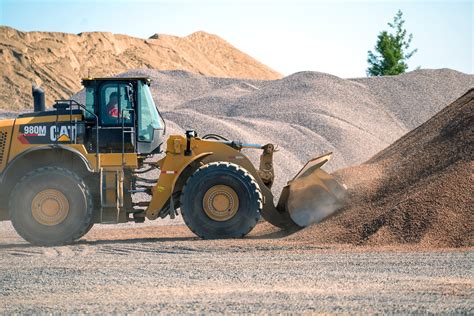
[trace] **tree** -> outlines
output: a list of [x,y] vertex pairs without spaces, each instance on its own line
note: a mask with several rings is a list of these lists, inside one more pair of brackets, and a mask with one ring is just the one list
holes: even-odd
[[367,62],[369,63],[369,67],[366,72],[368,76],[397,75],[405,72],[409,68],[406,62],[413,54],[417,52],[417,48],[408,52],[413,37],[412,33],[407,36],[407,31],[403,27],[405,22],[402,11],[399,9],[394,18],[392,23],[388,23],[389,27],[394,30],[390,33],[386,31],[382,31],[378,36],[375,48],[375,53],[369,50]]

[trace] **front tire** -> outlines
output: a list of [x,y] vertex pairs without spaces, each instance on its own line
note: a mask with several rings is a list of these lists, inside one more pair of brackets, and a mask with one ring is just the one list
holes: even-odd
[[12,223],[19,235],[32,244],[44,246],[57,246],[71,243],[80,238],[92,227],[92,217],[93,207],[92,198],[87,186],[81,178],[74,173],[66,169],[58,167],[44,167],[33,171],[24,176],[17,184],[11,194],[9,207]]
[[258,222],[263,205],[261,192],[257,183],[251,174],[241,167],[235,164],[226,162],[215,162],[199,167],[187,181],[183,189],[180,200],[182,216],[187,226],[198,236],[206,239],[227,238],[237,238],[242,237],[249,233]]

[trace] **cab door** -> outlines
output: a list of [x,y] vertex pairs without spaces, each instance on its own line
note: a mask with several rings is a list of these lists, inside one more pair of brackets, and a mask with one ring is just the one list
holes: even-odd
[[99,105],[98,109],[99,123],[99,147],[101,152],[110,152],[114,153],[121,152],[134,152],[135,144],[135,111],[134,106],[136,103],[133,94],[133,83],[125,81],[106,81],[99,86],[98,93],[98,100]]

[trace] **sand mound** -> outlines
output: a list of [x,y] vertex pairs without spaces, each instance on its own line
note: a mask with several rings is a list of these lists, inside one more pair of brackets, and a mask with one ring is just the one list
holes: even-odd
[[314,225],[287,238],[291,240],[310,243],[329,243],[374,244],[378,245],[411,243],[426,247],[454,247],[474,245],[474,232],[472,224],[474,219],[474,198],[472,194],[473,181],[474,107],[474,89],[471,89],[424,124],[409,133],[362,165],[341,170],[334,174],[347,185],[352,198],[350,205],[321,224]]
[[146,67],[166,70],[179,69],[210,76],[264,79],[279,79],[281,75],[242,52],[217,36],[201,32],[197,32],[185,37],[156,34],[148,39],[143,39],[117,34],[98,32],[74,34],[43,32],[21,32],[5,26],[0,26],[0,68],[2,72],[0,78],[0,108],[11,110],[28,108],[32,107],[31,83],[35,82],[47,90],[47,103],[52,103],[55,99],[68,97],[80,89],[80,79],[89,76],[111,76],[130,69]]

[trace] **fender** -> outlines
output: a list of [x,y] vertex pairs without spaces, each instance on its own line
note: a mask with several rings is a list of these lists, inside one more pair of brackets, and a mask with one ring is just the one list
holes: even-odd
[[20,160],[30,153],[39,151],[43,150],[47,150],[58,149],[67,151],[72,153],[80,158],[89,172],[94,172],[94,170],[85,156],[79,151],[73,148],[66,146],[62,145],[52,144],[53,145],[48,145],[33,147],[26,150],[16,156],[10,161],[8,163],[6,167],[0,175],[0,183],[2,183],[7,176],[10,170],[14,167],[16,162]]
[[192,163],[205,157],[214,154],[211,152],[205,152],[194,156],[184,156],[172,157],[169,155],[166,156],[158,162],[161,173],[157,183],[153,188],[152,199],[146,211],[146,215],[148,219],[153,220],[157,218],[161,210],[173,193],[176,183],[183,171]]
[[[168,139],[166,156],[157,162],[161,173],[157,183],[152,189],[152,198],[145,212],[148,219],[152,220],[157,218],[173,193],[177,182],[181,175],[184,177],[191,176],[183,173],[190,164],[197,161],[206,164],[216,161],[226,161],[239,165],[248,171],[255,179],[261,188],[266,200],[273,201],[273,196],[271,192],[262,181],[257,171],[248,158],[241,152],[224,143],[196,138],[191,138],[188,146],[188,139],[178,135],[171,135]],[[186,151],[189,145],[190,151]]]

